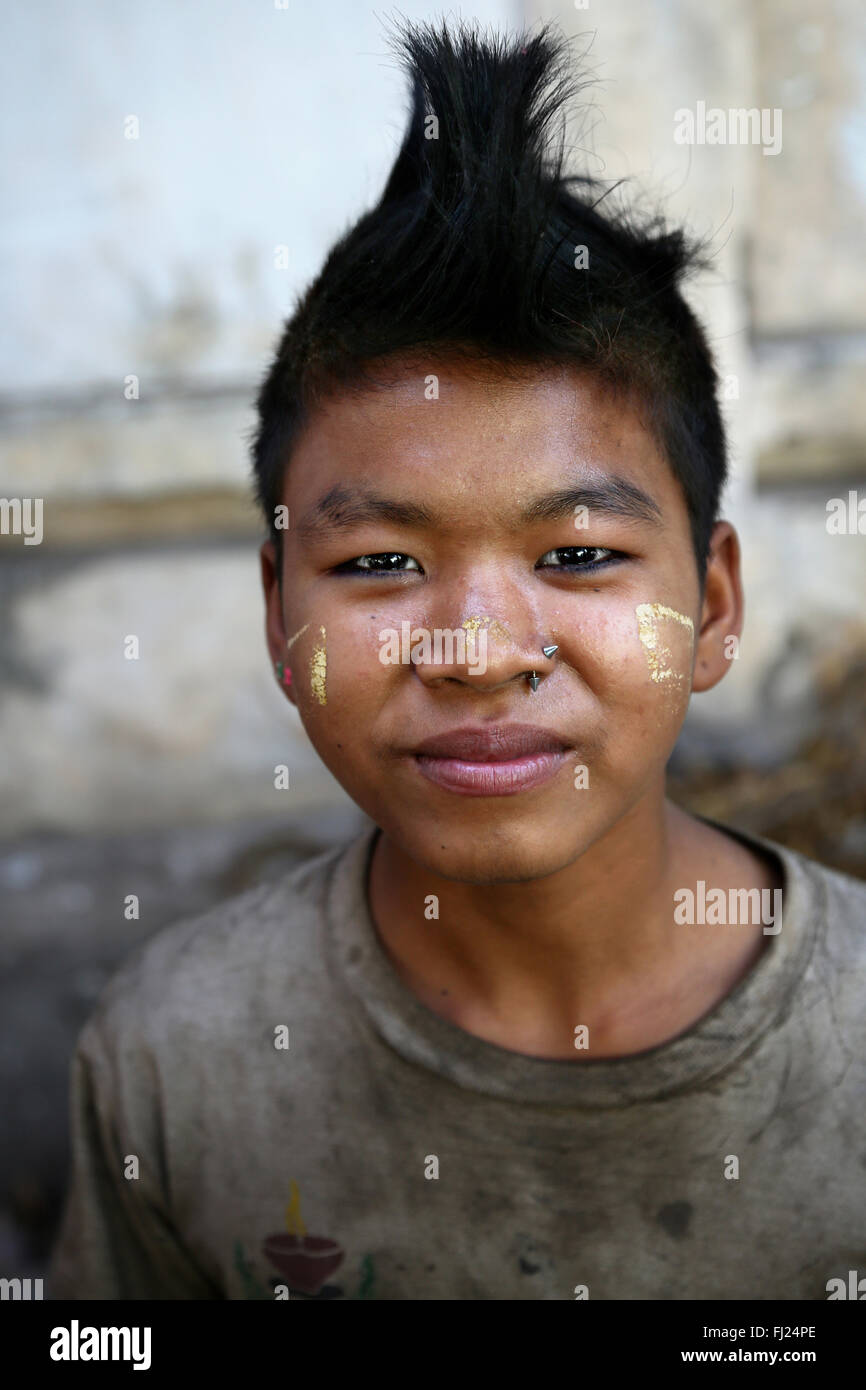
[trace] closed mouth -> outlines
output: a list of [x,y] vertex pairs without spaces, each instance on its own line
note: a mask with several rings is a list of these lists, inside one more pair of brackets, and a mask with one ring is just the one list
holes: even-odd
[[456,729],[427,739],[412,751],[415,765],[424,777],[447,791],[469,796],[494,796],[513,795],[545,782],[557,773],[566,760],[569,746],[560,736],[548,730],[526,725],[507,725]]
[[533,755],[565,752],[570,744],[552,731],[535,726],[513,724],[494,726],[468,726],[443,733],[424,740],[411,751],[418,757],[459,760],[477,763],[498,763],[522,759]]

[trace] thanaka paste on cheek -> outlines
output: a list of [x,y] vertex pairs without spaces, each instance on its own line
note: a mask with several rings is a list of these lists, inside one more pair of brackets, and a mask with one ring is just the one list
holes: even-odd
[[664,620],[675,621],[687,629],[692,643],[694,638],[694,624],[690,617],[659,603],[637,605],[635,610],[638,622],[638,634],[647,660],[651,681],[670,686],[681,686],[686,676],[674,670],[672,649],[662,640],[659,629],[660,622]]
[[314,647],[310,663],[310,680],[312,694],[319,704],[323,705],[327,704],[326,687],[327,661],[325,643],[326,633],[325,626],[320,627],[321,642]]

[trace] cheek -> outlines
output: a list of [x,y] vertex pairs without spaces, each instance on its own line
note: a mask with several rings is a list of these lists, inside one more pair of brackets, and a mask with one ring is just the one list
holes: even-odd
[[363,717],[365,702],[375,703],[385,669],[379,659],[379,622],[374,618],[359,624],[358,617],[321,610],[289,639],[288,659],[292,674],[292,683],[302,721],[312,731],[334,731],[347,724],[357,728]]
[[655,602],[638,604],[635,609],[639,640],[644,651],[651,681],[655,684],[669,689],[687,687],[690,681],[694,635],[694,626],[691,618],[668,605]]
[[565,645],[565,658],[571,663],[605,710],[619,710],[640,721],[641,726],[658,729],[682,721],[688,704],[691,684],[693,637],[690,619],[660,602],[636,604],[633,599],[586,615],[579,625],[578,635]]
[[377,764],[374,736],[393,681],[402,678],[404,669],[389,667],[379,659],[381,627],[389,625],[380,618],[324,611],[320,606],[314,620],[292,650],[292,677],[296,702],[302,725],[316,753],[348,794],[375,820],[385,813],[376,798],[383,771]]

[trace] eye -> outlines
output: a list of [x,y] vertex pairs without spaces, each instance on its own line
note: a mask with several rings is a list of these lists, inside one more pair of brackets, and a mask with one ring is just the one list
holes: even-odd
[[537,568],[547,567],[573,571],[592,571],[624,558],[623,553],[602,547],[573,546],[557,548],[547,552],[538,562]]
[[397,552],[382,552],[362,555],[335,567],[335,573],[358,574],[399,574],[413,570],[421,572],[421,567],[413,557]]

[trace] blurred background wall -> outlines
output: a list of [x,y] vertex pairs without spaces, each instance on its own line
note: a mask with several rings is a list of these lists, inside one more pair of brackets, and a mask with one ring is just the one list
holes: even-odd
[[[75,7],[52,1],[6,10],[3,21],[0,143],[4,210],[0,299],[0,498],[43,498],[42,543],[0,533],[0,913],[0,1116],[0,1274],[40,1275],[57,1216],[66,1166],[67,1065],[75,1036],[108,974],[142,936],[354,831],[363,819],[318,761],[273,679],[264,645],[257,558],[259,523],[249,500],[247,446],[255,390],[284,318],[337,235],[377,197],[402,133],[407,95],[376,10],[359,0],[310,7],[301,0],[92,0]],[[672,791],[683,803],[866,877],[866,611],[866,535],[828,531],[830,499],[866,501],[866,263],[862,254],[866,184],[866,18],[857,0],[728,0],[720,7],[693,0],[486,0],[449,11],[503,28],[556,19],[596,77],[593,112],[573,124],[574,162],[604,177],[633,179],[628,192],[712,239],[717,263],[691,291],[718,353],[734,470],[725,511],[742,532],[748,619],[738,658],[718,690],[695,700],[672,767]],[[777,155],[752,144],[678,145],[674,112],[705,107],[780,109],[784,139]],[[434,20],[442,11],[420,0],[401,0],[401,14]],[[274,789],[274,765],[290,766],[290,789]],[[139,897],[138,919],[124,916],[130,894]]]

